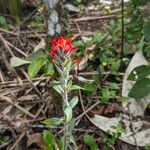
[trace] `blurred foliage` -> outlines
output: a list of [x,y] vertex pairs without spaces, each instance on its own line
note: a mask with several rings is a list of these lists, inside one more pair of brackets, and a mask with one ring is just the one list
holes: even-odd
[[103,89],[102,89],[100,97],[102,102],[105,103],[111,102],[110,101],[115,99],[117,92],[119,89],[119,88],[118,84],[114,83],[111,83],[108,85],[103,86]]
[[129,75],[128,78],[129,80],[133,80],[136,81],[136,82],[131,89],[129,93],[129,96],[138,100],[139,99],[146,97],[150,92],[150,81],[149,77],[150,73],[150,65],[141,65],[143,66],[139,66],[134,69]]
[[116,124],[118,125],[111,126],[111,127],[113,131],[107,131],[107,133],[106,133],[104,138],[105,144],[105,148],[103,149],[108,150],[109,150],[113,147],[116,142],[120,137],[121,135],[125,133],[125,131],[122,126],[121,124]]
[[45,146],[45,150],[54,150],[55,148],[54,149],[55,145],[55,138],[52,132],[47,130],[44,130],[43,133],[43,137],[46,148]]
[[1,134],[0,139],[0,145],[5,143],[9,141],[10,139],[10,137],[6,135],[4,135],[2,136]]
[[[150,16],[150,0],[130,0],[126,9],[126,17],[128,17],[129,18],[127,22],[125,36],[126,36],[126,40],[129,45],[135,45],[137,50],[143,51],[148,61],[149,61],[150,57],[150,20],[149,22]],[[143,66],[140,66],[134,69],[129,76],[130,81],[131,80],[135,80],[136,82],[132,88],[129,93],[129,97],[136,98],[134,99],[139,99],[143,98],[149,94],[150,92],[150,87],[149,89],[150,84],[150,80],[149,80],[148,76],[150,73],[149,66]]]
[[88,145],[90,149],[91,150],[99,150],[98,146],[95,141],[95,140],[91,135],[87,134],[85,134],[84,137],[84,143]]
[[40,32],[41,31],[42,32],[43,31],[45,26],[43,26],[43,24],[42,15],[40,13],[36,14],[36,15],[33,20],[32,20],[28,26],[29,28],[33,28],[38,30]]
[[14,18],[17,24],[18,23],[21,21],[21,0],[0,0],[0,13],[3,14],[8,14],[8,13],[12,15]]
[[149,52],[150,44],[150,25],[149,21],[150,15],[149,11],[150,9],[150,0],[130,0],[128,3],[126,10],[126,17],[129,18],[125,20],[129,20],[127,22],[125,36],[127,40],[127,44],[128,43],[131,45],[136,44],[137,46],[136,45],[137,50],[144,50],[142,51],[146,54],[147,58],[150,58],[150,50]]
[[146,144],[145,150],[150,150],[150,144],[148,144],[147,146]]
[[4,16],[0,16],[0,27],[4,29],[8,29],[8,26],[6,18]]

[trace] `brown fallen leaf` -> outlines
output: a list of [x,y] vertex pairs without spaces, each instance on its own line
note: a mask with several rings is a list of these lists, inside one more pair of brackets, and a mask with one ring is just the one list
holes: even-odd
[[44,149],[44,145],[43,138],[41,133],[35,133],[31,135],[28,135],[27,146],[28,147],[29,147],[33,144],[36,144],[39,148]]
[[112,115],[117,112],[123,112],[124,111],[122,107],[120,106],[118,105],[120,104],[114,103],[110,103],[112,104],[108,104],[104,106],[103,106],[99,109],[95,110],[91,110],[90,112],[95,115],[102,115],[107,116],[110,115],[108,116]]

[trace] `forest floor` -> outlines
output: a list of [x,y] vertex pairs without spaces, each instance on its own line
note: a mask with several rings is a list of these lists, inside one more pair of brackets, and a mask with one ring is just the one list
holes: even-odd
[[[62,116],[61,98],[57,94],[52,88],[50,83],[51,79],[50,77],[44,77],[40,72],[32,81],[28,76],[26,68],[13,68],[10,64],[10,58],[16,56],[16,57],[25,58],[31,53],[43,47],[43,44],[46,37],[46,30],[45,25],[41,19],[39,13],[36,8],[28,9],[29,5],[24,12],[27,12],[20,23],[16,26],[13,25],[11,16],[7,16],[7,20],[12,30],[7,30],[3,28],[0,28],[0,39],[1,43],[0,48],[0,149],[14,150],[26,150],[28,149],[33,150],[44,149],[44,144],[42,138],[42,131],[49,128],[40,123],[46,118]],[[121,86],[125,70],[119,72],[121,80],[119,83],[119,91],[117,92],[116,99],[104,105],[100,105],[99,94],[99,84],[98,82],[96,88],[91,93],[81,92],[83,91],[73,93],[79,95],[80,101],[74,111],[74,116],[77,122],[74,131],[75,138],[79,149],[84,150],[88,149],[87,145],[83,143],[83,135],[88,133],[93,136],[100,150],[103,150],[106,144],[105,137],[106,133],[102,131],[94,125],[90,118],[96,115],[101,115],[111,117],[118,113],[118,109],[123,109],[120,102],[117,101],[117,97],[119,97],[121,92]],[[70,28],[70,32],[74,39],[75,40],[92,38],[96,31],[100,31],[104,33],[108,33],[109,28],[108,24],[111,20],[115,21],[120,18],[121,10],[120,5],[112,9],[111,13],[106,15],[100,11],[104,9],[105,5],[98,5],[90,4],[81,12],[70,12],[70,20],[69,24]],[[124,150],[135,150],[137,146],[130,145],[118,139],[109,149]],[[85,68],[78,73],[85,78],[92,79],[96,76],[98,76],[98,71],[92,68],[91,61],[87,61],[88,65],[91,65],[89,70]],[[107,72],[101,75],[102,80],[104,84],[108,84],[112,81],[115,82],[110,70],[107,67]],[[62,125],[57,127],[50,127],[50,129],[58,138],[62,133]],[[135,53],[131,52],[130,57]],[[121,44],[117,46],[119,50]]]

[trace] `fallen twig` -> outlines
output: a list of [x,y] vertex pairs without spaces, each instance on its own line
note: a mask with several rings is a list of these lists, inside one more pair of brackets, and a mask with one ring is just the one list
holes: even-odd
[[23,132],[19,137],[12,147],[11,146],[10,150],[13,150],[21,140],[24,136],[25,136],[26,132]]
[[1,95],[0,96],[1,98],[5,100],[9,103],[17,108],[29,116],[33,118],[35,118],[37,117],[32,114],[27,110],[26,110],[22,107],[15,103],[8,97]]
[[85,17],[74,19],[72,20],[76,22],[85,21],[89,21],[93,20],[106,19],[115,18],[119,18],[122,16],[118,15],[108,15],[104,16],[95,16]]

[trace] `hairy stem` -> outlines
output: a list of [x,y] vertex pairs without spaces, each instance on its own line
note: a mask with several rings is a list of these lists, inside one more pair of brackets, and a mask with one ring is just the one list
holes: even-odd
[[64,74],[63,73],[64,86],[63,101],[63,105],[64,119],[64,144],[63,142],[64,146],[63,144],[63,150],[67,150],[68,146],[68,140],[67,135],[68,131],[67,122],[65,111],[66,107],[70,106],[69,105],[68,98],[68,93],[67,89],[68,79],[69,73],[67,69],[65,72],[65,68],[63,72]]
[[[63,145],[64,150],[67,150],[67,123],[66,114],[64,113],[64,147]],[[65,111],[65,109],[67,105],[66,103],[68,98],[68,94],[66,90],[65,89],[66,88],[64,85],[64,103],[63,106],[64,104],[63,108],[64,106],[63,111]]]

